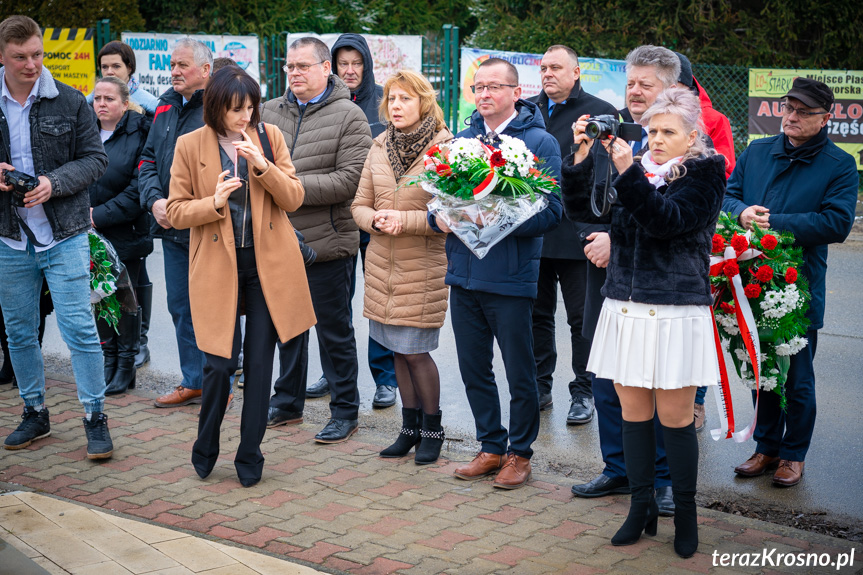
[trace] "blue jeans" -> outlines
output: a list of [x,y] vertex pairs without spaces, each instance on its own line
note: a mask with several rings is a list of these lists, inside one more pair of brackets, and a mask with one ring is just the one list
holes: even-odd
[[189,297],[189,249],[188,245],[165,238],[162,242],[163,247],[167,303],[175,328],[181,370],[183,377],[182,386],[188,389],[202,389],[204,355],[197,346],[192,319]]
[[55,310],[60,333],[69,350],[79,398],[87,413],[103,411],[105,384],[102,351],[90,302],[89,267],[89,241],[85,232],[59,243],[50,249],[37,253],[29,243],[26,250],[15,250],[0,241],[0,267],[3,271],[3,279],[0,283],[0,307],[3,311],[9,342],[10,355],[25,406],[37,406],[44,403],[45,383],[42,353],[38,340],[40,290],[43,285],[43,276],[47,280]]

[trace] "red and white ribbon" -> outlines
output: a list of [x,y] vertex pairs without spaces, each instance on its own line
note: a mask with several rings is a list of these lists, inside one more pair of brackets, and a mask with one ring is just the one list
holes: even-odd
[[490,194],[494,189],[498,182],[498,175],[496,169],[491,164],[491,157],[494,151],[491,147],[485,144],[481,144],[486,154],[489,164],[490,172],[480,184],[473,188],[473,196],[474,200],[479,200]]
[[[744,290],[742,279],[739,273],[731,277],[731,291],[735,304],[735,314],[744,344],[752,366],[756,389],[756,399],[752,424],[737,432],[736,428],[728,375],[719,334],[714,321],[714,334],[720,373],[720,385],[713,387],[720,419],[720,428],[711,430],[711,436],[715,440],[722,438],[732,438],[736,442],[745,442],[752,437],[757,421],[758,403],[760,387],[760,342],[756,322]],[[753,259],[761,255],[760,251],[750,248],[737,256],[733,247],[727,246],[722,257],[710,256],[710,274],[714,276],[721,275],[725,264],[730,261],[739,262]],[[746,233],[747,241],[751,234]]]

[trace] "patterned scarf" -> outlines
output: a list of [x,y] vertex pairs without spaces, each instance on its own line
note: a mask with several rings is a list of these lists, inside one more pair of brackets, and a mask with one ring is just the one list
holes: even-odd
[[386,134],[386,141],[387,155],[397,180],[404,175],[416,159],[425,149],[435,136],[436,119],[431,115],[426,117],[414,131],[409,133],[403,133],[396,129],[392,123],[387,123]]
[[131,75],[128,84],[128,86],[130,91],[130,95],[135,93],[138,89],[139,85],[138,81],[132,76]]

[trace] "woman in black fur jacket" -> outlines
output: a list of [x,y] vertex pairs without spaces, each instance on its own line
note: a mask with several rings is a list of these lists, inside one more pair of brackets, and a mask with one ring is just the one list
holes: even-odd
[[[653,493],[655,466],[654,408],[658,412],[665,442],[675,504],[675,551],[684,558],[694,554],[698,544],[695,501],[698,453],[692,406],[697,386],[716,385],[718,372],[710,307],[709,258],[712,237],[725,191],[724,158],[706,147],[700,125],[700,107],[697,98],[684,89],[671,88],[662,93],[641,119],[648,130],[649,150],[636,164],[630,147],[622,140],[609,138],[602,141],[620,175],[613,182],[619,196],[605,220],[610,223],[611,255],[602,294],[606,297],[596,330],[587,369],[599,377],[613,380],[622,406],[624,459],[632,493],[630,514],[611,542],[616,545],[633,545],[643,532],[655,535],[658,512]],[[574,142],[582,144],[571,162],[563,161],[562,190],[567,216],[576,221],[596,221],[589,207],[589,194],[593,192],[593,157],[588,153],[594,142],[585,136],[586,115],[574,127]]]

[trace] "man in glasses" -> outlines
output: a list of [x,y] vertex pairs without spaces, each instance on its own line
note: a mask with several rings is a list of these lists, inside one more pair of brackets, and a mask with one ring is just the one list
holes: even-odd
[[813,366],[818,331],[823,325],[828,244],[843,242],[849,234],[853,223],[859,178],[853,157],[836,146],[827,136],[834,96],[830,87],[820,81],[799,77],[794,80],[791,89],[782,99],[782,134],[753,141],[741,155],[729,181],[723,209],[737,215],[742,226],[793,232],[798,246],[803,247],[804,267],[799,271],[808,279],[811,295],[810,307],[807,316],[811,323],[806,336],[809,345],[791,357],[786,385],[787,411],[781,409],[778,394],[766,392],[760,394],[758,420],[754,435],[757,444],[755,454],[734,470],[741,477],[754,477],[778,467],[773,476],[773,485],[787,487],[796,485],[802,479],[805,457],[811,442],[816,416],[815,378]]
[[[305,203],[296,211],[288,214],[294,227],[304,235],[306,244],[317,253],[316,261],[306,269],[317,320],[316,331],[324,376],[329,384],[331,419],[314,440],[323,443],[345,442],[357,429],[359,401],[357,384],[358,368],[355,337],[351,319],[350,277],[359,245],[359,232],[350,212],[364,163],[372,142],[369,124],[362,110],[350,101],[350,90],[338,76],[332,75],[331,53],[326,44],[314,37],[302,37],[289,46],[284,69],[287,74],[288,88],[284,96],[269,101],[263,106],[262,121],[276,125],[283,131],[297,174],[305,189]],[[280,372],[270,404],[268,427],[301,422],[305,398],[309,336],[307,332],[279,346]]]
[[[539,408],[533,344],[531,315],[537,291],[542,235],[560,224],[562,209],[558,195],[548,194],[548,206],[491,249],[481,260],[451,233],[446,239],[448,266],[445,282],[451,286],[450,309],[460,370],[475,423],[481,450],[471,463],[458,467],[453,474],[460,479],[473,480],[497,473],[494,487],[513,489],[523,486],[530,479],[532,444],[539,432]],[[490,57],[480,65],[473,78],[476,108],[470,119],[470,127],[456,136],[468,138],[478,137],[496,148],[500,143],[499,133],[522,140],[555,179],[559,178],[561,161],[559,144],[546,130],[536,104],[522,99],[517,70],[510,62]],[[499,393],[492,368],[494,339],[500,347],[510,394],[510,419],[508,429],[502,425]],[[449,233],[444,224],[429,214],[429,221],[433,228]]]

